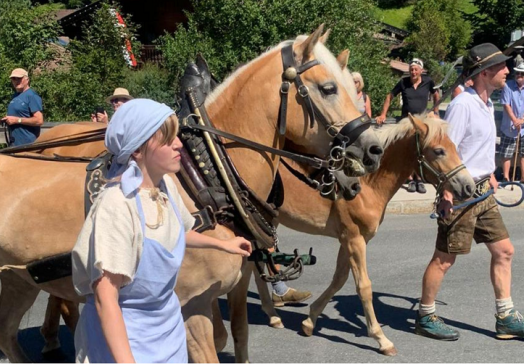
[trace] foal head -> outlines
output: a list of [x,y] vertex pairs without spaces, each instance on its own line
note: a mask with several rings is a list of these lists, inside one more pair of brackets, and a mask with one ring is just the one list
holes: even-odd
[[436,186],[437,190],[445,189],[453,192],[455,198],[461,200],[471,197],[475,189],[475,184],[471,176],[462,163],[459,157],[455,146],[447,134],[447,124],[439,118],[426,117],[422,120],[409,114],[409,121],[413,126],[417,148],[418,158],[418,166],[417,171],[421,177]]

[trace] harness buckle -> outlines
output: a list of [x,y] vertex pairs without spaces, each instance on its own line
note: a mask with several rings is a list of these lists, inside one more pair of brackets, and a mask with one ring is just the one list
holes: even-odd
[[329,126],[326,130],[327,133],[330,137],[335,138],[339,132],[339,131],[335,126],[331,125],[330,125]]
[[281,85],[281,89],[280,90],[281,94],[288,94],[289,92],[290,86],[290,82],[288,81],[283,81]]
[[309,95],[309,90],[307,86],[302,84],[302,85],[299,86],[298,90],[297,90],[299,95],[303,98],[308,97]]

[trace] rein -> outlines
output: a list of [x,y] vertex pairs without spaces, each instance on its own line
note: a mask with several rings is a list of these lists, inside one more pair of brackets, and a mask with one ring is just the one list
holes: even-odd
[[[105,136],[106,129],[99,129],[97,130],[93,130],[80,133],[72,137],[67,138],[34,143],[26,145],[16,146],[12,147],[8,147],[0,150],[0,154],[4,154],[12,156],[16,153],[25,152],[37,151],[42,149],[46,149],[54,147],[66,146],[71,145],[75,145],[79,143],[84,143],[88,142],[104,140]],[[75,157],[63,157],[66,158],[79,158]]]
[[[190,123],[186,117],[181,122],[181,128],[185,128],[198,130],[208,132],[232,140],[250,147],[257,150],[261,150],[266,152],[288,158],[298,162],[303,163],[318,169],[322,168],[326,168],[330,166],[329,162],[316,157],[310,157],[266,146],[249,140],[205,125]],[[199,118],[196,114],[191,114],[190,116]]]
[[[517,186],[521,189],[522,193],[521,198],[517,202],[513,203],[504,203],[498,200],[494,197],[497,204],[501,206],[510,208],[518,206],[524,202],[524,185],[519,182],[511,182],[503,182],[499,183],[499,187],[513,186]],[[494,195],[494,189],[492,188],[482,195],[455,206],[452,207],[453,210],[458,210],[477,203],[483,201],[489,197],[489,196]],[[439,215],[437,212],[433,212],[430,216],[431,219],[435,219],[439,217]]]

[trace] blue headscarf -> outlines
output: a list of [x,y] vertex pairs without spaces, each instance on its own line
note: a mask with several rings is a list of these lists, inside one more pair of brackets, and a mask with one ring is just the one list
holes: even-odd
[[120,106],[111,119],[106,131],[105,140],[105,144],[109,152],[113,154],[112,164],[108,176],[109,179],[121,176],[121,187],[124,194],[127,197],[139,188],[143,180],[142,172],[136,163],[131,157],[132,153],[136,151],[141,146],[160,128],[168,117],[175,113],[172,109],[165,105],[149,99],[133,99]]

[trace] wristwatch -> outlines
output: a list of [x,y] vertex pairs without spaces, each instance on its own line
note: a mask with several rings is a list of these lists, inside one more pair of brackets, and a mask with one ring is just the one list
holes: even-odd
[[22,119],[20,118],[19,117],[17,121],[19,125],[20,124],[22,123]]

